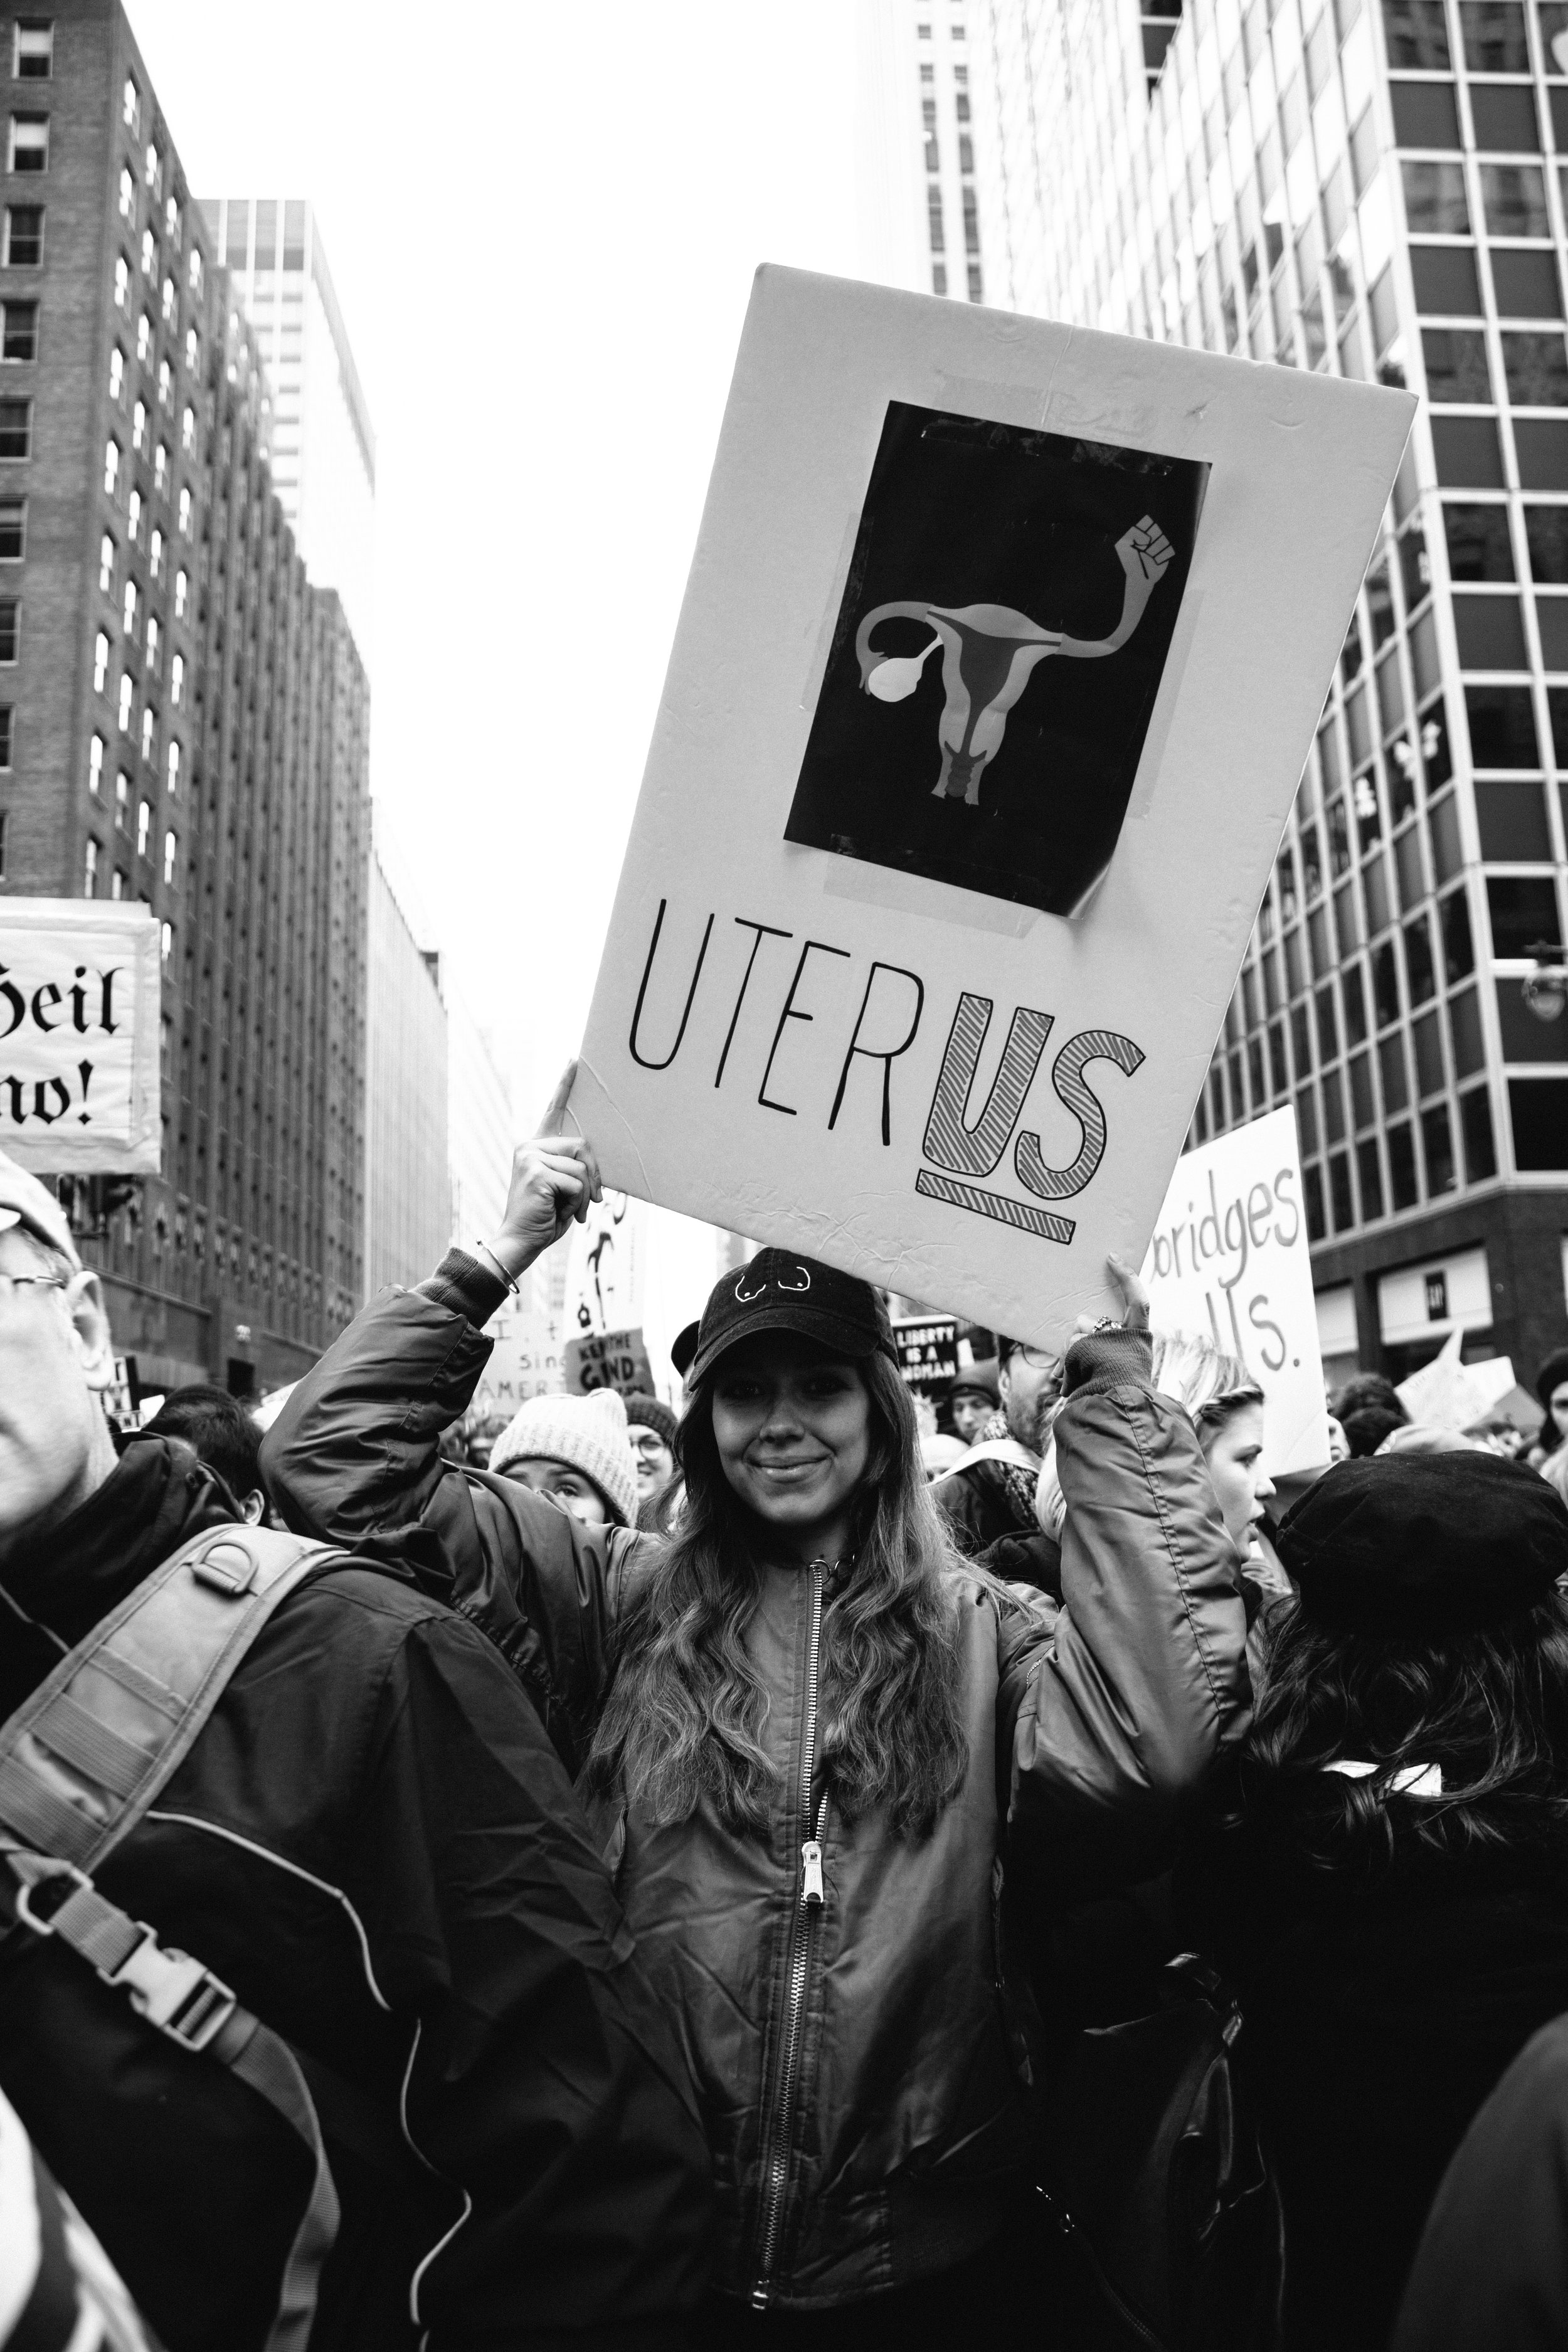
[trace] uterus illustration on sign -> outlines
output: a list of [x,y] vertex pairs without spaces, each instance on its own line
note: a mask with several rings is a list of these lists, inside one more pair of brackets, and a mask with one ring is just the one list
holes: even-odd
[[[942,761],[931,796],[978,808],[984,772],[1003,746],[1008,715],[1023,696],[1036,669],[1053,656],[1087,661],[1113,656],[1131,639],[1175,553],[1171,541],[1147,513],[1114,543],[1126,579],[1121,614],[1115,629],[1104,639],[1088,640],[1042,627],[1023,613],[1005,605],[977,602],[952,608],[914,599],[883,603],[861,620],[854,646],[863,690],[884,704],[905,700],[918,690],[929,657],[940,649],[944,701],[937,730]],[[893,620],[922,622],[935,633],[921,652],[904,656],[876,650],[871,640],[881,625]]]

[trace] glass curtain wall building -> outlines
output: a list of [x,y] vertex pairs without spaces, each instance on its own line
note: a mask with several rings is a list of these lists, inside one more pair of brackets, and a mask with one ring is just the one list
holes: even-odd
[[1194,1142],[1291,1101],[1299,1120],[1325,1360],[1405,1373],[1461,1324],[1468,1356],[1510,1352],[1521,1377],[1564,1335],[1568,1211],[1568,1020],[1533,980],[1561,957],[1568,877],[1568,385],[1563,289],[1568,157],[1568,4],[1542,0],[1186,0],[1185,10],[1067,0],[1050,11],[994,0],[970,21],[979,173],[994,299],[1033,312],[1330,373],[1407,384],[1423,396],[1410,447],[1350,626],[1319,733],[1194,1121]]

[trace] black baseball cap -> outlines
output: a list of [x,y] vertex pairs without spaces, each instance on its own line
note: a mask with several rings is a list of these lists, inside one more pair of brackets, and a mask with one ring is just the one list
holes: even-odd
[[1300,1589],[1301,1607],[1310,1617],[1344,1631],[1383,1636],[1441,1636],[1494,1625],[1542,1601],[1568,1571],[1568,1510],[1549,1483],[1525,1465],[1478,1449],[1429,1454],[1405,1453],[1342,1461],[1321,1476],[1284,1518],[1278,1537],[1279,1558]]
[[670,1350],[671,1361],[678,1375],[684,1381],[697,1351],[700,1331],[700,1323],[694,1319],[684,1326],[672,1343]]
[[757,1332],[789,1331],[816,1341],[839,1356],[864,1360],[879,1350],[896,1364],[897,1357],[886,1312],[876,1291],[868,1283],[812,1259],[771,1247],[760,1251],[744,1268],[726,1274],[713,1288],[702,1316],[689,1377],[698,1379],[727,1350]]

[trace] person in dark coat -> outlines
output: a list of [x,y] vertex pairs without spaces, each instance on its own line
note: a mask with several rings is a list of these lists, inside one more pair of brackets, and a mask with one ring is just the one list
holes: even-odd
[[1390,2352],[1560,2352],[1568,2340],[1568,2019],[1565,2015],[1537,2033],[1510,2067],[1471,2123],[1444,2176],[1416,2252]]
[[1568,1509],[1524,1466],[1478,1450],[1347,1461],[1330,1470],[1283,1520],[1279,1553],[1300,1594],[1263,1620],[1261,1693],[1252,1727],[1207,1794],[1177,1874],[1184,1938],[1204,1949],[1234,1982],[1247,2020],[1242,2043],[1280,2183],[1286,2226],[1287,2352],[1384,2352],[1419,2233],[1444,2168],[1477,2110],[1531,2033],[1568,2007],[1568,1609],[1556,1580],[1568,1572]]
[[1003,1538],[1020,1538],[997,1556],[998,1572],[1060,1597],[1060,1546],[1039,1527],[1035,1509],[1036,1490],[1053,1414],[1062,1394],[1063,1360],[1049,1350],[999,1337],[998,1411],[984,1423],[968,1455],[931,1486],[932,1496],[960,1552],[976,1559]]
[[777,1248],[721,1277],[704,1309],[677,1448],[686,1502],[671,1538],[581,1525],[520,1486],[442,1465],[439,1431],[465,1409],[490,1352],[482,1328],[517,1278],[596,1194],[592,1142],[563,1132],[570,1073],[538,1137],[517,1155],[505,1220],[479,1259],[455,1249],[415,1291],[383,1291],[303,1380],[263,1448],[269,1485],[292,1524],[347,1537],[419,1519],[455,1564],[459,1603],[491,1632],[576,1766],[634,1934],[690,2065],[711,2143],[719,2210],[714,2294],[701,2344],[890,2352],[932,2329],[1011,2341],[1052,2297],[1030,2272],[1031,2095],[1046,2061],[1017,1946],[1014,1885],[1061,1906],[1152,1876],[1169,1862],[1182,1803],[1245,1717],[1244,1618],[1225,1531],[1190,1424],[1150,1383],[1146,1298],[1124,1269],[1128,1325],[1092,1331],[1073,1347],[1056,1441],[1069,1511],[1060,1614],[956,1559],[931,1504],[886,1308],[864,1281]]
[[[96,1882],[107,1898],[212,1971],[327,2083],[321,2117],[343,2217],[323,2273],[311,2352],[549,2352],[587,2340],[609,2352],[674,2352],[705,2289],[710,2212],[707,2156],[680,2062],[649,1990],[582,1810],[528,1700],[486,1636],[449,1608],[450,1574],[430,1541],[365,1544],[301,1583],[273,1612],[153,1808],[100,1864]],[[79,1267],[53,1201],[0,1154],[0,1718],[11,1717],[74,1644],[193,1537],[235,1524],[234,1499],[184,1443],[142,1435],[117,1459],[97,1393],[113,1371],[96,1277]],[[11,1871],[0,1863],[0,2084],[164,2343],[215,2348],[261,2341],[276,2279],[252,2278],[253,2243],[219,2241],[159,2177],[156,2154],[135,2137],[115,2076],[82,2095],[79,2054],[50,2043],[47,1969],[79,1970],[98,1998],[88,1963],[20,1922]],[[109,2168],[115,2193],[90,2196]],[[257,2241],[271,2218],[257,2198]]]

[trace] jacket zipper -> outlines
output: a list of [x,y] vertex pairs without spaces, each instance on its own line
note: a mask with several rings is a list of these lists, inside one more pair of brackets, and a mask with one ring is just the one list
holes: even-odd
[[800,1874],[789,1947],[784,2044],[763,2168],[763,2200],[757,2273],[750,2302],[759,2311],[768,2305],[788,2176],[791,2131],[807,1983],[816,1923],[825,1902],[821,1840],[827,1802],[825,1796],[813,1821],[811,1801],[818,1704],[819,1655],[824,1586],[823,1563],[812,1564],[812,1599],[806,1668],[805,1708],[801,1756],[798,1819],[805,1834],[800,1849]]

